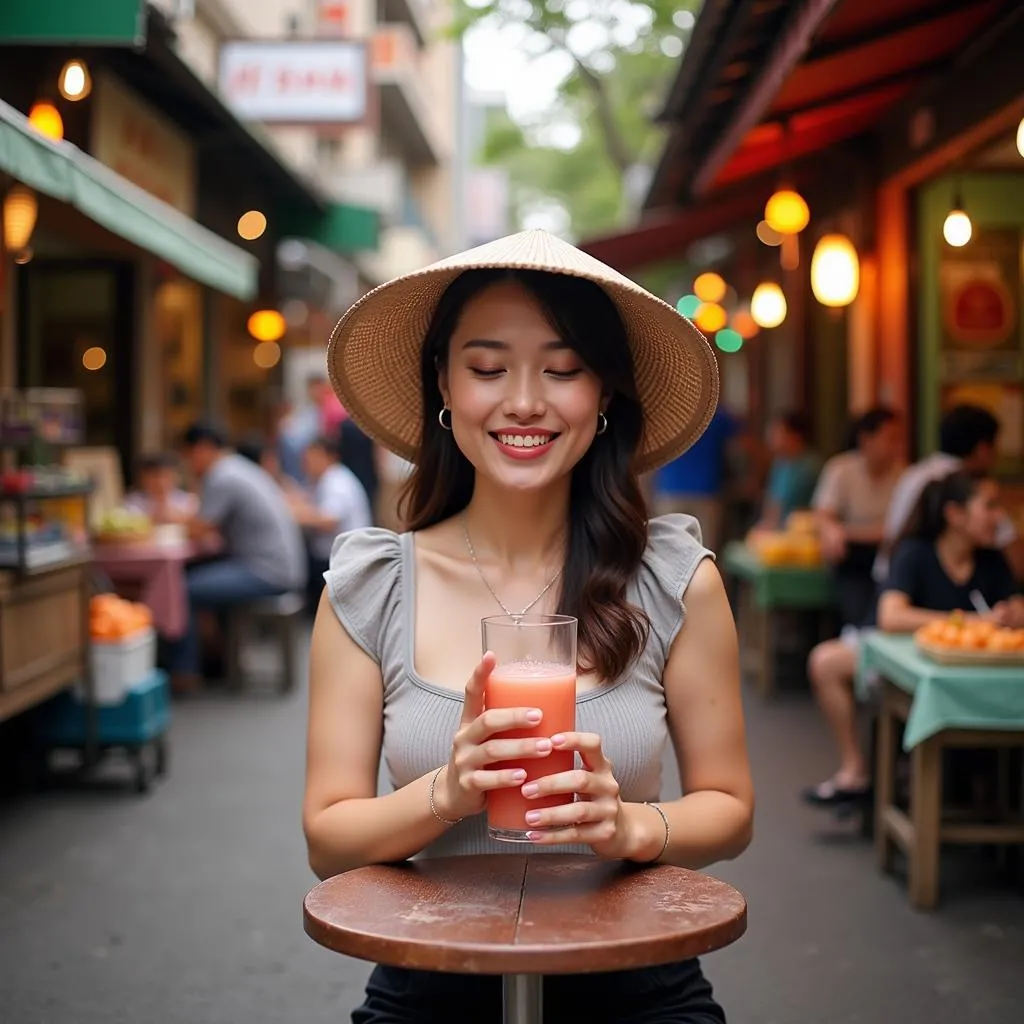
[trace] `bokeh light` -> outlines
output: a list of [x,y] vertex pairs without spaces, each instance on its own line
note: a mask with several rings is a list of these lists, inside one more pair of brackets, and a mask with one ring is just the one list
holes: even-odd
[[743,347],[744,341],[743,337],[735,330],[726,328],[717,332],[715,336],[715,344],[722,351],[728,353],[736,353]]

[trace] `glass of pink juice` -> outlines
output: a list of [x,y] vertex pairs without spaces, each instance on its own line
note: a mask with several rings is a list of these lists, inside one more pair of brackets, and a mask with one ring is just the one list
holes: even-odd
[[[544,716],[536,727],[506,731],[495,739],[544,738],[575,730],[577,620],[571,616],[553,615],[502,616],[482,619],[483,650],[493,652],[498,662],[485,687],[485,708],[539,708]],[[570,794],[528,800],[521,794],[521,786],[542,777],[572,770],[576,761],[574,751],[553,751],[545,757],[513,760],[491,764],[490,769],[516,768],[525,770],[528,776],[521,785],[487,792],[488,827],[491,838],[509,842],[530,842],[525,817],[528,810],[556,806],[573,801]]]

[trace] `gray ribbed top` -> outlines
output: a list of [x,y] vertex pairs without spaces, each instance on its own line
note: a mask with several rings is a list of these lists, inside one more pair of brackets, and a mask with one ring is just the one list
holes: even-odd
[[[447,762],[461,713],[462,695],[421,678],[414,669],[415,560],[413,535],[373,528],[349,532],[336,539],[326,579],[331,605],[351,638],[380,665],[384,694],[384,723],[382,752],[391,784],[398,789]],[[629,599],[648,614],[652,627],[647,645],[633,666],[621,679],[577,695],[577,729],[602,735],[625,801],[657,800],[660,796],[662,757],[669,738],[662,680],[669,649],[684,619],[683,595],[701,559],[714,555],[701,545],[699,525],[691,516],[671,515],[650,520],[647,548],[639,570],[629,589]],[[508,852],[507,845],[489,839],[486,829],[486,816],[481,814],[450,829],[421,855],[427,856]],[[573,852],[567,847],[543,847],[544,852]]]

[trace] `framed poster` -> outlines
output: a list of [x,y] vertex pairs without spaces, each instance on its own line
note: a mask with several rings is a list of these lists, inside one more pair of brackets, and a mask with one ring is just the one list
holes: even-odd
[[981,227],[969,244],[961,249],[944,248],[939,270],[941,312],[940,375],[944,381],[998,380],[1019,381],[1024,374],[1024,354],[1021,341],[1021,232],[1019,228],[989,228]]

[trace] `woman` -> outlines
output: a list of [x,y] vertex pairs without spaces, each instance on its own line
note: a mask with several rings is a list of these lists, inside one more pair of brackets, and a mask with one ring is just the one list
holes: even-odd
[[[911,632],[954,611],[1002,626],[1024,627],[1024,602],[1005,556],[994,547],[1001,516],[998,486],[989,476],[975,476],[959,471],[927,484],[900,540],[896,544],[888,578],[877,603],[877,626],[888,632]],[[859,743],[853,685],[857,664],[857,641],[845,637],[818,645],[810,655],[809,672],[818,702],[839,746],[840,767],[830,779],[807,791],[804,796],[811,804],[829,806],[863,799],[870,788],[870,772]],[[978,612],[975,607],[979,595],[991,610]]]
[[[572,794],[576,801],[536,813],[535,849],[700,867],[739,854],[750,841],[753,801],[739,692],[735,629],[721,580],[691,518],[676,515],[648,522],[636,475],[676,456],[697,438],[714,411],[718,382],[710,349],[688,322],[638,286],[545,232],[530,231],[482,247],[377,289],[352,308],[333,333],[327,360],[344,406],[370,435],[416,465],[409,489],[409,533],[359,530],[337,540],[312,641],[308,765],[304,821],[311,866],[319,876],[419,855],[507,853],[510,848],[486,837],[485,793],[524,784],[517,772],[488,767],[503,758],[547,756],[554,747],[578,751],[583,770],[548,777],[524,795]],[[483,711],[483,688],[495,660],[479,654],[480,618],[503,612],[569,613],[579,618],[578,731],[541,740],[503,739],[503,732],[537,721],[535,709]],[[710,1024],[725,1020],[695,960],[665,968],[550,980],[544,1001],[554,1019]],[[455,998],[463,1020],[500,1021],[500,979],[455,977],[376,967],[354,1023],[447,1021]],[[659,806],[663,750],[670,738],[676,747],[685,797]],[[383,753],[395,792],[377,797],[377,771]]]

